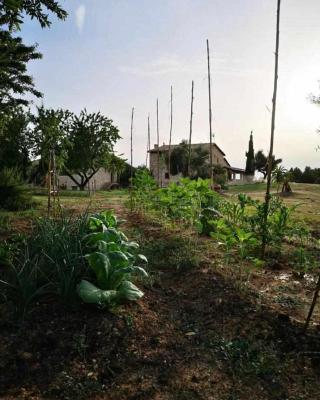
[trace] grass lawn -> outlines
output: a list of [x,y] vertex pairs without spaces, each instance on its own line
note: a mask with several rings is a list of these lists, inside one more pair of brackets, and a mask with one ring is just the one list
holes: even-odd
[[[287,206],[291,206],[298,205],[298,206],[293,215],[298,221],[306,223],[312,230],[318,230],[320,225],[320,185],[316,184],[307,184],[293,183],[291,185],[293,192],[291,195],[282,197]],[[232,197],[237,195],[240,193],[245,193],[255,199],[263,201],[265,195],[266,185],[265,183],[256,183],[252,184],[230,186],[228,192],[226,192],[227,196]],[[276,187],[274,184],[272,188],[272,193],[276,195]]]
[[[116,211],[121,208],[128,198],[128,191],[124,189],[123,190],[103,191],[97,191],[93,196],[89,196],[87,192],[75,191],[61,191],[59,198],[61,209],[69,213],[78,213],[87,210],[94,212],[108,208],[114,209]],[[5,238],[12,233],[25,233],[29,231],[32,224],[32,220],[36,218],[47,214],[47,206],[48,198],[45,190],[39,189],[35,189],[33,199],[35,203],[34,208],[23,211],[10,211],[0,210],[0,236]]]

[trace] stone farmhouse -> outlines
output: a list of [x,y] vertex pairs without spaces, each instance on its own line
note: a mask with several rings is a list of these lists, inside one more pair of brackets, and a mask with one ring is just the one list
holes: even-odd
[[[153,149],[149,150],[150,157],[149,158],[149,168],[154,178],[158,181],[158,159],[160,160],[159,173],[159,180],[158,184],[161,186],[167,186],[171,182],[177,181],[181,178],[181,174],[173,176],[169,177],[168,165],[163,161],[168,157],[169,151],[169,145],[164,144],[161,146],[154,145]],[[243,183],[246,179],[245,173],[244,169],[232,167],[226,159],[226,155],[216,143],[212,143],[211,147],[213,164],[222,166],[226,169],[228,176],[229,184]],[[199,143],[197,144],[192,144],[191,147],[194,148],[200,147],[208,152],[208,164],[210,157],[210,143]],[[180,145],[171,145],[171,152],[176,147]]]

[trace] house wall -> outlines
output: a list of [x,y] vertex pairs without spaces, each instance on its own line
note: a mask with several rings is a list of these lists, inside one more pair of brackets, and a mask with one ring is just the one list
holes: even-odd
[[[158,152],[151,152],[150,155],[149,168],[152,174],[156,181],[158,181]],[[212,148],[212,152],[213,164],[216,164],[227,167],[228,165],[223,155],[213,144]],[[163,156],[164,152],[160,152],[160,185],[162,182],[162,186],[168,186],[169,180],[164,176],[168,171],[167,166],[163,166],[164,163],[161,160],[161,153]],[[180,173],[179,175],[171,176],[170,182],[176,182],[180,180],[182,176]],[[210,143],[206,144],[201,144],[201,147],[205,149],[209,152],[210,148]],[[209,161],[209,155],[208,157],[208,163]]]
[[[111,183],[116,182],[117,177],[115,176],[111,180],[111,173],[104,168],[100,168],[95,175],[91,178],[86,186],[85,190],[88,190],[88,188],[98,190],[108,189]],[[73,182],[71,178],[67,176],[61,175],[59,178],[59,186],[70,190],[78,186]],[[77,175],[73,175],[76,180],[80,182],[81,178]]]

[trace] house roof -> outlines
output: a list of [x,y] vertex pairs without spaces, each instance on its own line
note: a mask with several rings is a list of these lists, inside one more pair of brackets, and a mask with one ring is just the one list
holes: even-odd
[[235,167],[231,167],[230,164],[228,167],[224,167],[227,169],[233,172],[238,173],[244,173],[245,171],[246,170],[239,168]]
[[[159,146],[159,148],[154,147],[154,148],[149,150],[148,152],[151,153],[165,152],[169,151],[169,145],[161,145],[163,146]],[[195,148],[196,147],[210,146],[210,143],[193,143],[192,142],[191,147]],[[216,143],[211,144],[224,156],[226,155]],[[173,144],[175,145],[171,145],[171,149],[172,149],[180,145],[181,144]]]

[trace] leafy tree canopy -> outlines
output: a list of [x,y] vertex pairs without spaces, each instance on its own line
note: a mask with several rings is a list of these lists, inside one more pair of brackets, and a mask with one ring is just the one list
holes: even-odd
[[[263,174],[264,179],[266,178],[267,174],[267,166],[268,160],[267,156],[264,155],[263,150],[259,150],[256,154],[254,159],[255,167],[256,170]],[[274,155],[273,154],[272,161],[272,170],[274,170],[275,169],[277,165],[281,164],[282,160],[283,159],[276,159]]]
[[[113,159],[113,147],[117,140],[120,139],[118,128],[113,125],[113,121],[104,116],[100,113],[89,113],[84,109],[79,116],[73,116],[68,135],[68,140],[70,144],[68,148],[66,161],[64,165],[65,172],[82,190],[100,167],[108,168]],[[78,174],[81,180],[78,180],[72,175]]]
[[254,175],[255,169],[255,159],[253,143],[253,139],[252,130],[250,136],[248,152],[246,152],[246,164],[245,173],[248,175]]
[[41,93],[36,89],[32,77],[27,74],[27,65],[29,61],[39,59],[43,56],[36,50],[36,45],[27,46],[23,42],[21,38],[14,35],[12,31],[20,29],[24,16],[28,16],[32,19],[36,19],[42,27],[49,27],[51,23],[49,17],[49,13],[56,15],[60,19],[65,19],[67,14],[56,0],[0,0],[0,112],[2,117],[4,113],[16,106],[22,104],[26,105],[30,102],[23,96],[27,94],[33,95],[37,97],[41,97]]
[[31,60],[39,59],[43,56],[36,50],[36,46],[28,46],[24,45],[21,38],[12,36],[10,32],[2,30],[0,30],[0,113],[2,114],[18,105],[27,105],[29,101],[25,98],[21,98],[21,96],[29,93],[37,97],[41,97],[41,93],[35,89],[33,78],[27,74],[27,63]]
[[73,114],[69,111],[60,109],[56,110],[52,109],[47,109],[42,106],[37,108],[37,114],[30,117],[34,128],[30,131],[31,147],[32,156],[40,159],[39,172],[43,175],[47,172],[50,150],[54,150],[55,154],[57,168],[61,169],[65,163],[68,153],[68,149],[70,145],[68,134],[72,120]]
[[[208,157],[209,153],[207,149],[206,149],[201,146],[192,147],[191,153],[190,162],[191,177],[195,177],[208,178],[210,175],[210,169],[208,161]],[[171,174],[176,175],[180,173],[186,177],[188,174],[188,163],[189,145],[187,140],[183,140],[178,146],[174,147],[171,153],[171,164],[170,162],[171,170]]]
[[30,163],[29,152],[29,126],[30,116],[29,112],[24,111],[22,107],[17,107],[15,110],[7,114],[2,120],[2,125],[0,129],[0,170],[4,168],[15,168],[26,178],[27,169]]
[[8,25],[9,29],[19,29],[23,21],[24,15],[28,16],[32,19],[37,19],[42,28],[48,27],[52,24],[49,18],[49,13],[56,15],[59,19],[63,20],[67,17],[67,13],[60,5],[57,1],[53,0],[0,0],[0,25]]

